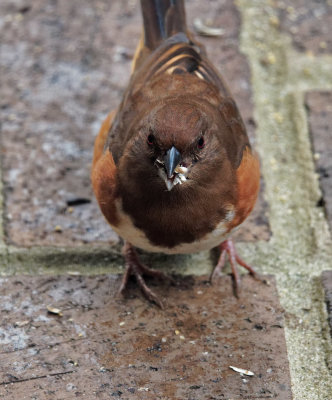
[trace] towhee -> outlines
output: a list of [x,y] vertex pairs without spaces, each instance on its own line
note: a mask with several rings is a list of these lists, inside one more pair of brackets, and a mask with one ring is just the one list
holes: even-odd
[[240,282],[236,262],[255,275],[255,271],[240,259],[229,236],[247,218],[255,203],[259,189],[259,163],[251,148],[246,130],[236,105],[223,79],[209,61],[201,44],[194,40],[186,26],[184,0],[141,0],[143,19],[143,34],[133,62],[133,70],[129,84],[118,109],[110,113],[104,122],[95,143],[92,173],[93,189],[103,214],[114,230],[125,240],[124,251],[126,270],[119,291],[123,291],[131,274],[135,275],[138,283],[147,299],[163,306],[158,298],[144,282],[143,275],[164,276],[161,272],[150,269],[141,264],[133,246],[149,251],[170,254],[199,252],[220,245],[221,253],[218,263],[212,274],[212,278],[222,270],[228,253],[237,290]]

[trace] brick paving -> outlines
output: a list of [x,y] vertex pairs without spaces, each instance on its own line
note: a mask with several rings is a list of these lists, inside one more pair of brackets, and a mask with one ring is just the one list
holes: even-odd
[[317,55],[332,53],[332,47],[331,28],[332,20],[332,4],[328,1],[321,1],[317,2],[304,0],[283,0],[276,2],[278,6],[278,16],[280,20],[280,26],[281,30],[286,32],[292,39],[295,48],[300,51],[312,52]]
[[[248,399],[269,398],[284,400],[291,399],[289,369],[283,328],[284,324],[283,312],[279,304],[275,283],[272,278],[268,276],[268,284],[256,281],[249,277],[244,278],[241,298],[237,300],[233,295],[230,278],[225,277],[216,281],[212,287],[205,279],[188,277],[177,281],[177,286],[155,283],[154,287],[167,304],[166,310],[160,310],[145,301],[134,285],[130,287],[125,301],[113,297],[120,282],[119,276],[103,276],[92,277],[71,276],[53,277],[31,277],[19,276],[1,280],[1,332],[6,332],[6,340],[0,344],[1,361],[0,372],[0,395],[9,400],[31,398],[42,399],[81,398],[84,394],[86,398],[157,399],[209,399],[242,398]],[[249,370],[255,374],[250,376],[231,370],[230,366]],[[61,316],[47,312],[48,305],[61,310]]]
[[326,210],[331,229],[332,229],[332,144],[332,92],[324,91],[309,92],[306,97],[306,105],[308,109],[311,138],[313,143],[314,158],[316,166],[320,179],[320,184],[322,189],[323,195],[319,201],[319,205]]
[[[0,74],[2,78],[0,104],[4,219],[3,223],[5,242],[0,245],[0,275],[20,275],[3,277],[0,288],[1,315],[0,330],[0,397],[11,399],[93,398],[228,399],[273,398],[303,400],[330,400],[332,389],[330,381],[332,347],[328,322],[331,301],[330,296],[332,245],[328,222],[331,228],[332,183],[330,143],[332,78],[331,31],[331,2],[262,0],[187,1],[189,26],[197,16],[205,23],[226,29],[222,38],[199,38],[206,46],[209,55],[229,83],[262,161],[262,190],[254,214],[237,236],[241,252],[261,272],[275,275],[268,286],[244,277],[242,298],[238,301],[232,295],[229,276],[211,287],[201,278],[184,277],[176,288],[157,282],[148,283],[169,301],[164,312],[145,302],[133,283],[125,299],[114,298],[119,278],[112,275],[78,276],[78,271],[91,275],[100,270],[113,272],[121,269],[118,238],[105,223],[93,198],[89,182],[89,172],[93,140],[106,113],[117,105],[128,78],[131,60],[140,31],[139,9],[136,1],[50,1],[5,0],[0,2]],[[167,271],[196,274],[206,273],[215,262],[215,253],[188,257],[143,256],[148,262]],[[256,374],[252,377],[243,376],[229,369],[229,365],[248,368]],[[62,310],[62,316],[47,313],[47,304]],[[27,277],[21,274],[47,272],[52,275]],[[71,275],[57,276],[71,270]]]

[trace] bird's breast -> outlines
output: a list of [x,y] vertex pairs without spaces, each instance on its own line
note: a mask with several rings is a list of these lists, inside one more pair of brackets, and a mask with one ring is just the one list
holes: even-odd
[[[154,244],[147,236],[143,230],[136,227],[133,222],[132,218],[123,210],[121,198],[115,201],[117,214],[119,221],[117,225],[112,227],[118,235],[135,246],[146,251],[169,254],[185,254],[208,250],[218,245],[223,241],[227,239],[231,232],[229,227],[234,217],[234,209],[229,209],[224,218],[209,232],[199,239],[188,243],[179,243],[171,247],[163,246]],[[161,225],[159,229],[164,229]]]

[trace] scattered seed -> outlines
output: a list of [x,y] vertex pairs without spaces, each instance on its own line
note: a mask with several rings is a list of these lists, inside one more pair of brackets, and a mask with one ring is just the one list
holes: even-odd
[[80,274],[80,272],[78,271],[68,271],[67,274],[71,276],[79,276]]
[[276,57],[274,53],[270,52],[267,55],[267,59],[268,63],[272,65],[276,63]]
[[54,314],[59,316],[63,316],[62,311],[60,309],[53,307],[49,305],[48,307],[47,305],[47,309],[49,313]]
[[196,18],[193,22],[194,28],[198,34],[202,35],[203,36],[209,36],[214,37],[223,36],[224,34],[224,29],[220,28],[212,27],[213,26],[208,26],[205,24],[203,22],[200,18]]
[[59,225],[57,225],[54,227],[54,231],[58,233],[61,233],[63,231],[61,226]]
[[125,325],[125,322],[123,321],[119,323],[119,326],[121,326]]
[[283,115],[281,113],[277,112],[275,112],[274,114],[273,112],[273,117],[276,122],[281,123],[284,121]]
[[295,12],[295,11],[294,7],[290,6],[289,5],[286,9],[287,13],[292,14],[296,13]]
[[279,27],[280,23],[280,21],[278,17],[276,16],[271,16],[269,19],[270,24],[275,27]]
[[314,58],[314,54],[311,50],[307,50],[305,54],[306,54],[307,57],[313,59]]
[[242,368],[238,368],[233,366],[229,366],[229,368],[230,368],[236,372],[249,376],[254,376],[254,373],[252,371],[243,369]]
[[277,164],[277,160],[273,157],[272,158],[271,156],[270,161],[271,166],[273,166]]
[[184,167],[179,165],[179,167],[178,165],[175,169],[175,172],[179,174],[185,174],[188,170],[188,168]]
[[15,327],[22,327],[27,325],[27,323],[28,325],[30,321],[29,320],[26,320],[22,321],[16,321],[14,324]]

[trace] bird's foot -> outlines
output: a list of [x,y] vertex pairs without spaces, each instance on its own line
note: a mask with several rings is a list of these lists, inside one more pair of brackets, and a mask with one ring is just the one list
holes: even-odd
[[166,279],[170,280],[171,278],[167,277],[163,272],[151,269],[146,266],[140,262],[136,251],[130,243],[126,242],[123,248],[123,252],[125,260],[126,265],[126,269],[118,292],[121,294],[123,293],[127,285],[129,279],[131,275],[134,275],[141,290],[145,297],[151,302],[155,303],[162,309],[164,308],[163,304],[157,295],[146,285],[143,275],[159,278],[157,279]]
[[229,261],[231,265],[231,268],[234,281],[234,286],[235,296],[239,298],[239,294],[241,285],[241,281],[239,273],[237,269],[237,263],[243,267],[248,270],[251,275],[256,279],[260,279],[258,275],[254,269],[249,265],[242,260],[238,255],[236,250],[232,239],[228,239],[220,244],[221,253],[217,264],[212,273],[210,277],[210,283],[214,280],[217,275],[221,275],[222,270],[226,263],[226,255],[228,255]]

